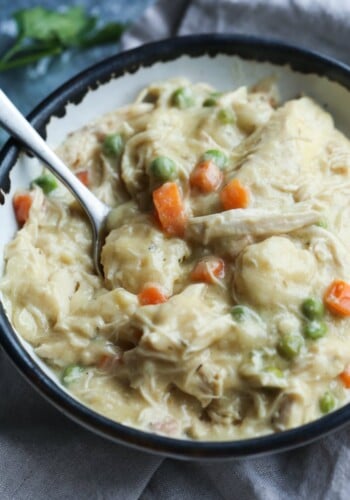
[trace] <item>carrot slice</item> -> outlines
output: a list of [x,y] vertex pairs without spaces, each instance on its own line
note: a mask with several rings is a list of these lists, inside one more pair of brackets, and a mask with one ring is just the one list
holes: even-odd
[[184,232],[187,217],[186,217],[184,204],[182,198],[179,186],[174,182],[167,182],[154,191],[153,192],[153,201],[163,230],[168,234],[174,236],[182,236]]
[[339,374],[339,376],[343,384],[346,388],[350,388],[350,365],[348,365],[344,370],[344,371]]
[[19,193],[14,195],[13,200],[13,205],[16,219],[18,224],[22,225],[28,220],[30,209],[32,205],[32,198],[29,192]]
[[246,208],[249,204],[250,199],[248,189],[242,185],[239,179],[235,178],[230,181],[222,190],[220,194],[220,199],[224,210],[234,209],[241,208]]
[[159,304],[163,303],[167,301],[169,297],[165,290],[161,285],[157,284],[147,284],[138,295],[140,305],[152,305]]
[[225,274],[225,269],[224,262],[222,259],[215,257],[206,257],[198,262],[192,271],[190,277],[192,281],[198,281],[208,283],[212,283],[216,281],[216,278],[223,278]]
[[76,173],[76,177],[87,187],[89,186],[89,174],[87,170],[83,170]]
[[335,280],[326,291],[324,298],[325,303],[329,311],[335,314],[343,316],[350,316],[350,285],[342,280]]
[[222,183],[223,179],[223,174],[217,165],[211,160],[207,160],[199,163],[197,165],[190,175],[190,183],[192,187],[198,188],[201,192],[206,193],[217,191]]

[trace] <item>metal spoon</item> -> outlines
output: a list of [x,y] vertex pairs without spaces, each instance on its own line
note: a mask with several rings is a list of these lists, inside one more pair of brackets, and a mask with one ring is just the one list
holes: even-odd
[[105,235],[105,225],[106,219],[111,209],[95,197],[77,178],[49,147],[43,139],[29,123],[4,93],[0,88],[0,124],[12,135],[18,139],[37,157],[46,164],[47,168],[65,185],[80,204],[88,217],[91,224],[92,232],[92,253],[94,266],[98,274],[103,278],[103,269],[100,260],[100,255]]

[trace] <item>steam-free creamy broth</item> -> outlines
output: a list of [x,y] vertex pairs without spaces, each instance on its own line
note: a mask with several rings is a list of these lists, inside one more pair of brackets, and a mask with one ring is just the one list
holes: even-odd
[[279,104],[275,85],[267,80],[250,89],[244,87],[220,93],[206,84],[193,84],[182,78],[149,85],[131,105],[114,111],[68,136],[57,153],[96,196],[114,208],[108,220],[109,230],[101,256],[105,279],[97,276],[92,265],[90,225],[75,200],[45,172],[24,192],[15,194],[13,202],[20,229],[5,251],[6,267],[0,284],[7,309],[15,329],[60,378],[68,391],[92,409],[124,424],[169,436],[205,440],[242,439],[295,427],[318,418],[346,403],[350,384],[350,204],[350,143],[334,126],[331,116],[309,97],[301,97]]

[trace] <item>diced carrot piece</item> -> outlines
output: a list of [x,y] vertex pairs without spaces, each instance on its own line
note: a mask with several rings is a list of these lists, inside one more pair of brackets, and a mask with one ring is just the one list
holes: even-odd
[[154,191],[153,192],[153,201],[163,230],[168,234],[174,236],[182,236],[184,233],[186,221],[187,219],[184,205],[179,186],[174,182],[167,182]]
[[192,281],[198,281],[207,283],[211,283],[215,282],[216,278],[223,278],[225,274],[225,269],[224,262],[222,259],[215,257],[206,257],[199,261],[196,265],[192,271],[190,275]]
[[121,354],[102,354],[102,355],[97,364],[97,367],[102,370],[108,371],[112,370],[123,363],[123,362]]
[[157,284],[147,284],[138,295],[140,305],[152,305],[159,304],[163,303],[167,301],[169,297],[165,290],[161,285]]
[[76,177],[87,187],[89,186],[89,174],[87,170],[83,170],[76,173]]
[[190,176],[190,183],[192,187],[198,188],[201,192],[205,193],[209,193],[218,190],[223,180],[223,174],[218,166],[211,160],[199,162],[192,172]]
[[19,193],[14,195],[13,200],[13,205],[16,219],[18,224],[22,225],[28,220],[30,209],[32,205],[32,198],[29,192]]
[[339,374],[339,376],[343,384],[346,388],[350,388],[350,365],[348,365],[344,370],[344,371]]
[[162,230],[162,226],[159,218],[158,213],[156,209],[154,209],[152,213],[153,221],[158,230]]
[[324,298],[325,303],[329,311],[335,314],[343,316],[350,316],[350,285],[342,280],[335,280],[326,291]]
[[221,203],[224,209],[225,210],[241,208],[246,208],[248,205],[250,200],[249,193],[248,189],[242,185],[239,179],[235,178],[230,181],[222,190],[220,194]]
[[103,369],[108,363],[110,359],[110,355],[104,354],[103,354],[99,360],[97,364],[97,367]]

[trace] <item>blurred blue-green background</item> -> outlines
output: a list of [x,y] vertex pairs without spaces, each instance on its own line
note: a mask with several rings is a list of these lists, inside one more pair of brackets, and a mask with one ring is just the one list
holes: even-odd
[[[117,53],[120,49],[120,44],[112,44],[81,51],[71,51],[53,59],[45,60],[29,67],[4,72],[0,72],[0,87],[25,115],[32,109],[46,96],[64,82],[79,72],[104,58]],[[130,24],[139,18],[147,7],[153,4],[155,0],[101,0],[97,2],[92,0],[71,1],[43,0],[0,0],[0,53],[4,52],[11,44],[15,36],[15,24],[12,17],[14,12],[20,9],[40,6],[56,10],[73,6],[83,6],[89,14],[96,16],[101,24],[109,22],[121,22]],[[8,136],[0,128],[0,147]]]

